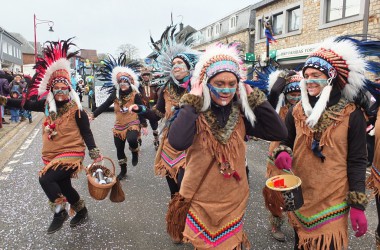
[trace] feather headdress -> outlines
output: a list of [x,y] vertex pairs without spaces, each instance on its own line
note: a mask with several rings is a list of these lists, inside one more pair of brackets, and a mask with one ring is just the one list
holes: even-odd
[[79,52],[79,50],[69,53],[69,48],[76,45],[71,42],[72,38],[67,40],[49,41],[45,43],[46,46],[43,50],[43,58],[38,58],[34,68],[36,72],[31,83],[28,87],[27,94],[27,98],[38,95],[40,99],[46,96],[49,112],[57,112],[54,96],[51,90],[55,83],[60,82],[67,84],[70,88],[70,98],[74,100],[81,111],[82,107],[78,96],[71,84],[70,69],[70,63],[69,59],[75,56]]
[[160,40],[156,43],[152,37],[150,38],[153,49],[156,55],[156,60],[162,72],[162,77],[167,81],[171,77],[177,85],[178,81],[173,77],[172,72],[172,63],[173,59],[178,57],[184,61],[187,66],[189,71],[193,70],[198,59],[200,53],[190,48],[191,45],[194,41],[191,34],[187,34],[183,39],[183,43],[178,43],[175,36],[176,34],[176,25],[169,25],[166,29],[161,36]]
[[205,111],[211,106],[211,100],[210,91],[207,84],[210,79],[217,74],[223,72],[231,72],[236,76],[239,82],[238,84],[239,96],[241,102],[241,106],[246,118],[247,118],[253,126],[255,121],[255,116],[248,103],[247,95],[244,83],[241,79],[243,78],[246,73],[242,67],[243,62],[239,57],[239,52],[234,45],[230,46],[222,44],[215,44],[209,46],[204,53],[200,56],[199,61],[196,65],[191,80],[192,85],[196,84],[200,82],[202,84],[203,92],[203,98],[204,102],[201,110]]
[[139,84],[137,72],[142,65],[138,61],[134,61],[127,63],[127,59],[125,54],[121,54],[116,60],[112,55],[108,55],[107,59],[103,60],[103,66],[98,74],[101,81],[105,81],[102,88],[107,89],[110,93],[116,87],[116,95],[119,100],[119,89],[120,91],[119,81],[122,76],[128,77],[130,79],[131,87],[134,91],[139,93]]
[[307,59],[303,68],[303,74],[307,68],[316,68],[327,76],[329,84],[322,91],[319,99],[313,109],[309,102],[305,81],[301,81],[301,85],[302,104],[304,111],[308,118],[307,123],[311,128],[317,123],[326,106],[329,99],[333,84],[336,84],[342,92],[343,97],[350,101],[354,101],[357,96],[370,81],[365,77],[364,73],[368,71],[378,74],[380,71],[380,63],[372,61],[366,59],[366,56],[380,56],[380,41],[372,41],[360,35],[352,35],[348,36],[344,36],[328,38],[323,42],[318,47]]

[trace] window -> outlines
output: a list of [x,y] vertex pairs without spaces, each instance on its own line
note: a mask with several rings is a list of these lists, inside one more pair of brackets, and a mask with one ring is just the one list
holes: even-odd
[[10,44],[8,44],[8,54],[13,56],[13,46]]
[[210,38],[212,37],[212,31],[213,31],[212,27],[208,27],[210,28],[207,28],[207,37]]
[[260,36],[259,38],[261,39],[265,38],[265,28],[264,28],[262,19],[260,19],[258,23],[258,27],[259,25],[258,30],[260,31],[259,35],[260,33],[259,37]]
[[237,27],[237,16],[232,16],[234,17],[231,17],[229,21],[229,25],[230,29],[233,29]]
[[326,22],[330,22],[349,17],[359,15],[360,9],[361,1],[355,0],[327,0]]
[[215,25],[215,35],[219,35],[221,32],[221,23],[219,23]]
[[283,32],[283,21],[284,23],[283,17],[283,13],[279,13],[281,14],[274,15],[273,18],[273,23],[272,27],[274,35],[281,35]]
[[288,32],[299,30],[300,26],[300,7],[297,7],[297,8],[289,10],[288,11]]
[[2,47],[3,53],[7,53],[7,43],[5,42],[3,42]]

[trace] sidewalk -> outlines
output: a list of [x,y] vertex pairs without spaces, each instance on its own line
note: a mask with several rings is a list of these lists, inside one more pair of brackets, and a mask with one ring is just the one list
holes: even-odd
[[[34,129],[39,126],[41,121],[45,114],[38,112],[33,112],[32,114],[33,118],[33,122],[29,124],[28,120],[15,124],[3,124],[3,126],[0,130],[0,169],[2,169],[5,164],[17,150],[25,141],[25,140]],[[4,117],[6,121],[9,121],[10,116],[7,115]]]

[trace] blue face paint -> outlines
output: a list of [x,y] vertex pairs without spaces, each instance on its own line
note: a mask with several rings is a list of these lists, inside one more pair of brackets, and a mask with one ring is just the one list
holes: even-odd
[[52,92],[53,90],[53,94],[54,96],[58,94],[69,95],[70,90],[68,89],[63,89],[65,90],[61,89],[53,89]]
[[286,95],[286,99],[289,101],[292,101],[297,102],[301,100],[301,96],[296,96]]
[[220,97],[219,93],[226,94],[230,94],[230,93],[234,94],[236,92],[236,88],[218,88],[213,86],[209,83],[207,83],[207,85],[211,92],[218,98],[220,98]]
[[305,83],[308,84],[318,84],[322,86],[326,86],[328,84],[327,79],[305,79]]

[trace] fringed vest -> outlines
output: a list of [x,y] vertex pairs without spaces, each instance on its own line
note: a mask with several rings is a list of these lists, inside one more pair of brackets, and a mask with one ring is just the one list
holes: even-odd
[[297,232],[299,237],[299,246],[304,246],[305,249],[328,249],[333,241],[334,249],[342,249],[348,247],[348,215],[349,207],[345,199],[349,189],[347,173],[347,161],[348,135],[349,119],[350,115],[356,108],[354,104],[345,102],[342,98],[339,103],[329,108],[322,115],[316,127],[320,127],[322,132],[320,139],[320,146],[323,147],[322,153],[326,157],[324,162],[322,163],[320,158],[314,155],[311,149],[311,145],[313,137],[313,131],[306,124],[306,116],[303,111],[301,101],[294,107],[293,114],[296,130],[296,136],[293,151],[293,165],[292,169],[295,175],[301,178],[302,182],[302,189],[304,201],[304,205],[297,211],[288,213],[290,220]]
[[[209,110],[199,116],[196,122],[197,130],[192,146],[188,150],[186,160],[187,165],[184,177],[181,185],[180,194],[187,198],[191,198],[211,162],[214,163],[200,188],[195,195],[187,216],[185,229],[183,233],[186,241],[191,242],[196,249],[206,249],[210,248],[224,250],[241,249],[241,243],[248,247],[249,243],[243,228],[243,218],[247,205],[249,194],[249,190],[247,178],[245,170],[245,162],[246,146],[244,140],[246,132],[244,122],[238,106],[234,106],[227,125],[222,129],[215,129],[218,127],[216,119]],[[221,172],[219,165],[224,162],[228,162],[236,171],[240,177],[240,181],[230,175],[228,179]]]
[[[160,145],[157,151],[155,161],[155,174],[159,176],[169,176],[176,181],[176,178],[179,168],[185,168],[186,162],[185,160],[186,156],[186,151],[178,151],[173,148],[170,144],[168,140],[168,127],[165,127],[162,132],[162,136],[161,140]],[[178,107],[180,99],[186,92],[181,94],[177,94],[174,90],[171,91],[166,87],[163,94],[165,102],[165,120],[167,121],[173,117],[174,113],[174,108]]]
[[73,101],[64,105],[62,108],[58,109],[58,117],[53,122],[56,125],[55,130],[57,134],[52,136],[52,139],[49,139],[49,132],[46,131],[46,125],[44,124],[52,123],[51,118],[50,117],[46,117],[42,126],[42,140],[43,144],[42,149],[42,158],[45,164],[44,168],[40,171],[40,175],[42,175],[51,168],[55,170],[60,166],[66,169],[74,169],[76,170],[72,177],[75,177],[79,171],[85,154],[85,145],[75,118],[75,113],[79,111],[77,105]]
[[114,104],[114,110],[116,117],[116,119],[115,124],[113,129],[113,133],[115,137],[119,137],[122,141],[126,139],[126,135],[128,131],[135,130],[139,131],[140,129],[140,122],[137,113],[122,112],[120,108],[128,108],[135,103],[135,98],[136,92],[131,92],[130,94],[124,97],[123,97],[121,106],[118,99],[115,99]]

